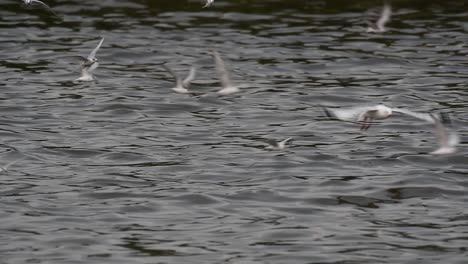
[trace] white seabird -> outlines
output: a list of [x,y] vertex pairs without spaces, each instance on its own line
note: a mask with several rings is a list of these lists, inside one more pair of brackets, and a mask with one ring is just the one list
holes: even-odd
[[266,149],[279,150],[284,150],[287,146],[290,141],[294,138],[290,137],[283,140],[278,142],[279,141],[273,140],[268,140],[270,139],[262,140],[266,143],[270,145],[266,147]]
[[395,113],[399,113],[408,115],[425,121],[430,123],[434,123],[434,119],[430,114],[413,112],[409,110],[400,108],[391,108],[381,104],[373,106],[356,107],[340,109],[336,108],[324,108],[326,115],[331,118],[335,118],[344,121],[357,122],[361,124],[361,130],[367,130],[371,125],[373,120],[383,120],[388,118]]
[[191,68],[188,76],[183,80],[173,72],[171,68],[164,64],[163,67],[174,77],[176,82],[176,86],[172,88],[171,89],[177,93],[186,94],[191,92],[187,89],[190,87],[191,83],[194,79],[196,74],[196,69],[193,65]]
[[81,76],[74,81],[91,81],[95,80],[95,79],[92,73],[99,65],[97,57],[96,59],[96,54],[99,49],[101,46],[104,40],[104,38],[102,38],[95,49],[94,48],[90,54],[89,54],[87,58],[80,56],[76,56],[81,62]]

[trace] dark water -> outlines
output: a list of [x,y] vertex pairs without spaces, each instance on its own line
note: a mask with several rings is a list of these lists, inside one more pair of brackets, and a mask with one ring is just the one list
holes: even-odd
[[[0,3],[0,133],[2,140],[0,154],[2,165],[24,157],[0,176],[0,263],[9,263],[316,263],[468,263],[468,171],[466,143],[462,142],[458,154],[438,157],[426,154],[437,147],[432,126],[407,117],[391,118],[362,133],[356,125],[329,120],[322,114],[320,106],[349,106],[378,103],[420,111],[442,111],[451,113],[463,141],[468,135],[467,71],[468,13],[465,1],[393,1],[395,14],[388,33],[377,35],[363,33],[366,20],[374,21],[380,13],[381,1],[217,0],[212,8],[202,9],[203,1],[85,0],[47,1],[64,20],[53,19],[47,12],[20,8],[19,1],[5,0]],[[193,64],[200,70],[193,89],[201,93],[215,92],[219,87],[209,50],[213,48],[218,49],[227,62],[236,83],[247,86],[240,94],[225,97],[180,95],[172,92],[173,80],[160,65],[166,62],[180,74],[185,74]],[[78,63],[63,58],[70,55],[88,55],[102,35],[106,39],[97,56],[102,63],[96,72],[98,83],[72,83],[79,75]],[[281,139],[294,136],[294,144],[286,151],[268,151],[261,139]]]

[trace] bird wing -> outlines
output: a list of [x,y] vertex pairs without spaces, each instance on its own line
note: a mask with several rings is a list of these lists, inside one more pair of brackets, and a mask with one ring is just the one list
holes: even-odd
[[182,83],[184,87],[186,87],[190,86],[191,82],[195,79],[196,73],[196,69],[193,65],[190,70],[189,75],[184,79]]
[[452,121],[448,113],[440,113],[440,122],[444,125],[448,135],[447,138],[447,145],[450,147],[454,147],[460,143],[460,139],[459,136],[454,129],[452,123]]
[[433,114],[429,114],[433,121],[435,125],[435,130],[438,143],[439,147],[442,148],[448,148],[449,146],[449,135],[447,130],[440,119]]
[[31,0],[31,4],[35,4],[35,3],[39,4],[48,9],[50,9],[50,7],[45,3],[41,1],[37,0]]
[[202,8],[208,7],[215,1],[213,0],[207,0],[206,3]]
[[233,86],[226,68],[225,65],[225,64],[219,53],[215,50],[213,50],[213,55],[216,69],[219,75],[220,81],[222,85],[223,88],[225,88]]
[[453,147],[457,146],[460,142],[460,138],[459,136],[455,131],[451,130],[449,132],[447,144],[451,147]]
[[278,143],[279,146],[286,146],[286,144],[289,144],[287,143],[293,139],[294,138],[290,137],[288,138],[287,138],[279,142]]
[[181,80],[177,75],[170,67],[165,64],[163,64],[162,67],[164,67],[174,78],[176,82],[176,85],[179,86],[182,82]]
[[376,24],[379,29],[383,29],[385,25],[390,19],[392,11],[391,12],[391,7],[389,3],[385,3],[380,17]]
[[48,12],[49,12],[53,15],[57,17],[59,16],[50,8],[50,6],[43,2],[38,0],[31,0],[30,4],[38,4],[42,6],[44,8],[48,10]]
[[87,58],[90,59],[96,58],[95,57],[97,52],[101,46],[104,40],[104,38],[102,38],[96,48],[91,52]]
[[329,108],[324,108],[324,110],[327,116],[331,118],[335,118],[344,121],[350,121],[354,122],[359,121],[360,117],[366,113],[370,111],[377,111],[376,106],[363,106],[365,107],[361,107],[343,108],[342,109],[336,108],[335,109]]
[[435,123],[434,118],[438,119],[438,117],[432,115],[427,113],[421,113],[413,112],[409,110],[400,108],[393,108],[392,111],[408,115],[413,117],[419,119],[426,121],[433,124]]
[[87,64],[84,64],[84,68],[88,68],[88,72],[90,73],[94,71],[99,65],[99,63],[98,62],[94,62],[90,64],[85,65]]

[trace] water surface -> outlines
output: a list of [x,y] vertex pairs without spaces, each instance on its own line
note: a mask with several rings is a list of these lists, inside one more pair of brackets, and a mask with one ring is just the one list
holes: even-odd
[[[380,123],[363,133],[356,125],[327,119],[321,110],[322,105],[332,107],[383,104],[424,112],[441,111],[450,113],[464,142],[468,132],[466,75],[467,11],[462,1],[393,1],[394,16],[387,33],[376,35],[364,33],[366,21],[376,21],[381,9],[381,1],[314,1],[284,0],[240,1],[216,0],[213,7],[202,9],[203,1],[108,0],[104,1],[47,1],[62,18],[58,20],[43,10],[21,8],[17,1],[4,0],[0,9],[0,111],[1,159],[2,165],[24,157],[1,175],[0,252],[2,263],[344,263],[466,263],[468,228],[468,172],[466,143],[462,142],[458,154],[437,157],[426,154],[437,147],[432,126],[408,117],[395,117]],[[213,94],[220,87],[209,49],[217,49],[225,59],[235,82],[246,87],[237,95],[219,98]],[[98,83],[73,83],[79,75],[79,64],[65,56],[87,55],[96,46],[101,36],[106,39],[98,55],[100,66],[96,72]],[[199,73],[193,85],[196,96],[172,93],[173,80],[162,66],[165,62],[183,77],[194,64]],[[285,151],[267,151],[264,139],[279,139],[294,137],[293,145]]]

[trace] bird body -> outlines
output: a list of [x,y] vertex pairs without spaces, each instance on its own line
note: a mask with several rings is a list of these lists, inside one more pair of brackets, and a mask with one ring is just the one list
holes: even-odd
[[423,120],[430,123],[434,123],[434,121],[429,114],[413,112],[409,110],[400,108],[393,108],[380,104],[379,105],[358,107],[339,109],[324,108],[326,115],[331,118],[335,118],[343,121],[358,122],[361,126],[361,130],[368,130],[374,120],[383,120],[388,118],[392,116],[396,113],[404,114],[410,116]]
[[78,78],[74,80],[76,81],[91,81],[95,80],[95,76],[94,78],[93,73],[95,70],[99,65],[98,60],[96,57],[96,53],[100,48],[103,43],[104,39],[105,38],[102,38],[95,49],[93,49],[91,53],[85,58],[86,57],[77,56],[77,57],[81,62],[80,69],[81,67],[81,76]]

